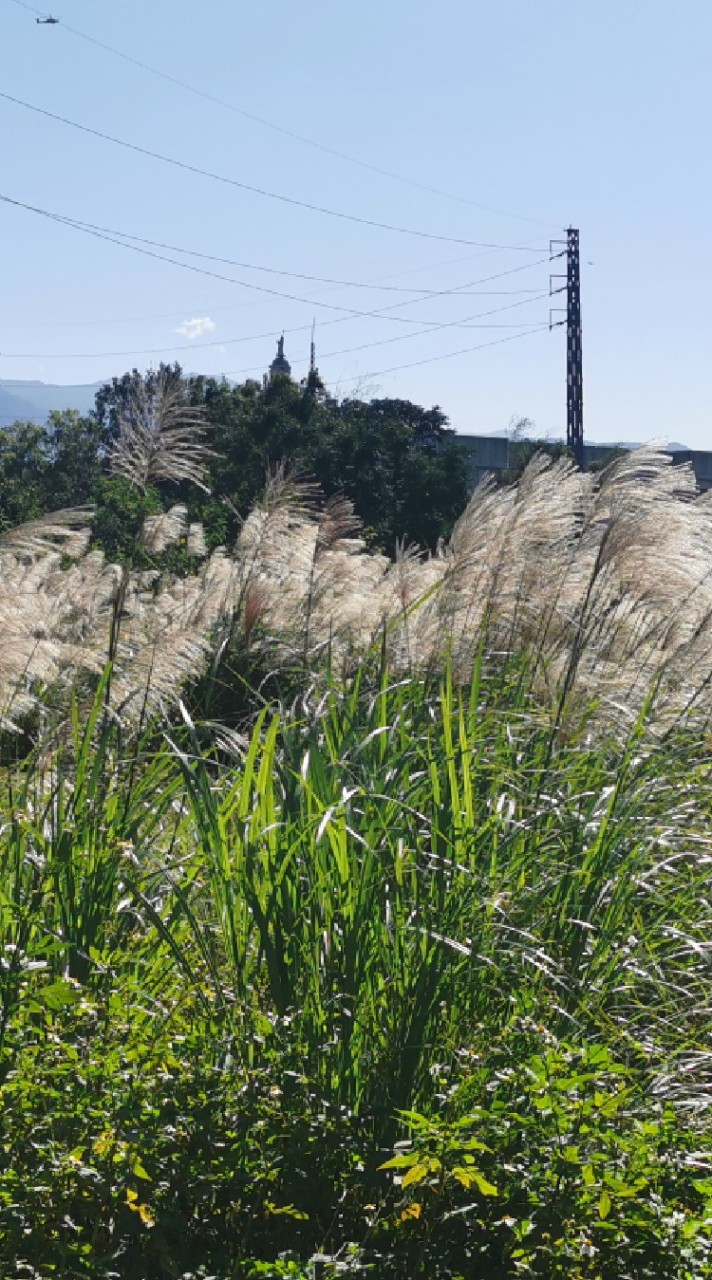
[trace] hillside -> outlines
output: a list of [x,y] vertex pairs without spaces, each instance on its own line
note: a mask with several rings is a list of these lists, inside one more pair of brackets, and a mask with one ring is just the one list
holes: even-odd
[[76,409],[84,413],[93,409],[96,392],[102,384],[68,385],[57,385],[34,381],[0,379],[0,425],[5,425],[19,418],[44,422],[52,409]]

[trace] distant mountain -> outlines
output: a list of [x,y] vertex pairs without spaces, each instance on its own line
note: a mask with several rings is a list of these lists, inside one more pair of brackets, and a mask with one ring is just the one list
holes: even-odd
[[102,383],[71,386],[46,384],[39,381],[31,381],[0,379],[0,426],[9,424],[18,419],[29,419],[41,424],[45,422],[51,410],[74,409],[86,413],[94,408],[95,396]]

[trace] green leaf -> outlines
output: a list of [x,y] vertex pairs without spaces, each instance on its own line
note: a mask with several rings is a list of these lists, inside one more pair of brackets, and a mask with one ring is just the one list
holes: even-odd
[[38,995],[47,1009],[57,1010],[76,1003],[79,997],[79,993],[73,984],[66,981],[61,980],[52,983],[42,988]]
[[131,1163],[131,1170],[134,1176],[140,1179],[151,1181],[151,1179],[144,1167],[139,1156],[135,1156]]
[[474,1169],[470,1171],[474,1182],[482,1195],[486,1196],[497,1197],[499,1193],[496,1187],[480,1172]]
[[285,1216],[298,1221],[305,1221],[309,1220],[309,1214],[305,1211],[299,1209],[291,1204],[284,1206],[279,1206],[268,1200],[265,1205],[265,1212],[270,1216]]
[[599,1201],[599,1215],[602,1220],[605,1220],[609,1215],[611,1208],[611,1200],[607,1191],[603,1189]]
[[408,1168],[418,1162],[418,1156],[413,1153],[409,1155],[399,1155],[395,1156],[378,1166],[378,1170]]

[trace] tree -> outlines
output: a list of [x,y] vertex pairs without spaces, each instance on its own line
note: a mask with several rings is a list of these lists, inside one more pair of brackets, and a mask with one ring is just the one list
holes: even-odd
[[391,553],[400,538],[434,549],[440,537],[448,535],[467,501],[467,457],[447,425],[447,419],[437,406],[429,410],[398,398],[369,401],[350,400],[339,406],[339,429],[329,440],[321,442],[314,459],[314,473],[328,494],[341,490],[354,501],[357,512],[367,527],[373,530],[384,549]]
[[[434,549],[440,537],[447,536],[468,499],[468,460],[438,406],[427,409],[402,399],[335,401],[314,371],[302,384],[280,374],[263,385],[252,380],[236,386],[224,379],[184,378],[179,365],[163,365],[142,375],[136,368],[99,389],[95,412],[87,418],[73,411],[51,414],[47,430],[27,422],[0,432],[0,521],[12,525],[58,508],[92,502],[96,509],[94,536],[107,553],[129,561],[141,512],[185,504],[190,518],[204,523],[209,547],[231,541],[264,489],[268,473],[282,463],[318,484],[326,498],[343,494],[353,502],[370,542],[391,554],[400,539]],[[128,494],[140,470],[147,503]],[[117,469],[130,486],[119,484]]]
[[44,433],[46,461],[44,507],[46,511],[82,505],[90,501],[104,469],[101,426],[93,416],[83,416],[73,409],[60,412],[52,411]]
[[129,565],[138,568],[155,567],[151,558],[146,556],[140,545],[140,536],[146,517],[158,514],[165,508],[160,495],[154,487],[142,490],[132,486],[125,477],[104,475],[99,479],[94,492],[94,517],[92,523],[92,538],[111,562]]
[[19,422],[0,431],[0,522],[5,527],[13,526],[51,511],[82,505],[91,500],[102,472],[101,429],[94,417],[85,417],[73,410],[51,413],[46,428],[31,422]]
[[10,426],[0,429],[0,529],[8,528],[39,517],[49,509],[46,505],[46,482],[48,467],[45,432],[33,422],[17,422]]
[[391,553],[398,539],[406,539],[434,549],[439,537],[448,534],[467,501],[467,460],[439,407],[428,410],[404,400],[345,401],[340,404],[328,395],[316,376],[302,386],[281,375],[263,387],[252,381],[233,388],[227,382],[206,384],[206,408],[213,427],[212,442],[219,459],[213,466],[213,492],[218,500],[225,498],[244,516],[263,488],[266,470],[284,461],[318,483],[326,498],[342,493],[352,500],[357,513],[375,542]]

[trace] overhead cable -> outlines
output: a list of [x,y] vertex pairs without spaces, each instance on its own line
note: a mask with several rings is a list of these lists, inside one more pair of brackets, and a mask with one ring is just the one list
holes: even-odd
[[[146,355],[169,355],[177,352],[203,350],[234,345],[257,340],[265,340],[273,336],[273,330],[265,333],[228,338],[220,338],[206,342],[194,342],[158,348],[146,348],[98,352],[32,352],[28,353],[3,352],[8,359],[83,359]],[[469,329],[484,328],[522,328],[521,324],[514,325],[502,324],[477,324],[478,319],[542,300],[550,296],[547,292],[531,298],[470,316],[458,321],[444,322],[424,327],[413,332],[354,346],[337,351],[324,353],[322,358],[353,353],[412,339],[453,328]],[[308,331],[313,326],[306,324],[282,330],[285,335]]]
[[[130,55],[68,24],[63,19],[58,25],[63,30],[139,68],[212,103],[270,130],[346,162],[408,186],[494,214],[553,228],[553,223],[527,215],[497,208],[396,173],[338,150],[251,112]],[[41,11],[21,0],[12,0],[19,6],[37,15],[41,15]]]
[[318,205],[260,187],[245,183],[237,179],[202,168],[116,137],[33,104],[4,92],[0,92],[0,98],[29,111],[119,147],[202,177],[272,200],[322,215],[384,231],[435,241],[458,244],[501,251],[538,252],[542,251],[520,244],[502,244],[474,240],[409,228],[372,219]]
[[361,382],[365,379],[373,378],[396,372],[450,359],[498,345],[509,343],[528,336],[549,330],[549,323],[544,323],[539,326],[522,332],[475,345],[439,355],[425,358],[379,370],[357,375],[341,380],[347,382]]
[[[418,293],[425,297],[432,295],[439,296],[440,290],[425,290],[421,287],[385,286],[377,283],[345,280],[292,271],[250,263],[179,246],[96,224],[67,215],[49,213],[36,207],[2,197],[8,203],[13,203],[30,211],[65,221],[74,226],[150,246],[220,264],[313,282],[331,285],[341,288],[353,288],[404,293]],[[524,269],[536,264],[526,263]],[[462,293],[466,286],[457,291]],[[516,267],[514,271],[522,270]]]
[[[327,325],[341,323],[351,319],[374,318],[389,320],[395,323],[415,324],[421,326],[431,323],[422,318],[417,319],[389,314],[394,310],[436,297],[458,297],[459,287],[432,292],[420,298],[410,299],[365,312],[343,306],[321,302],[314,298],[302,298],[258,285],[238,280],[190,263],[185,263],[101,232],[67,217],[20,202],[0,193],[0,201],[40,215],[58,223],[148,257],[169,263],[180,268],[242,287],[253,289],[292,301],[314,305],[347,313],[323,324]],[[497,275],[508,275],[551,261],[548,257],[536,263],[528,263]],[[142,351],[108,352],[104,355],[159,354],[159,348],[152,352],[146,349]],[[435,322],[433,328],[450,327],[449,322]],[[300,331],[311,326],[300,326],[287,332]],[[179,350],[183,348],[175,347],[166,350]],[[474,281],[470,284],[482,283],[485,281]],[[225,345],[216,342],[207,345]],[[189,349],[194,349],[196,344],[191,344]]]

